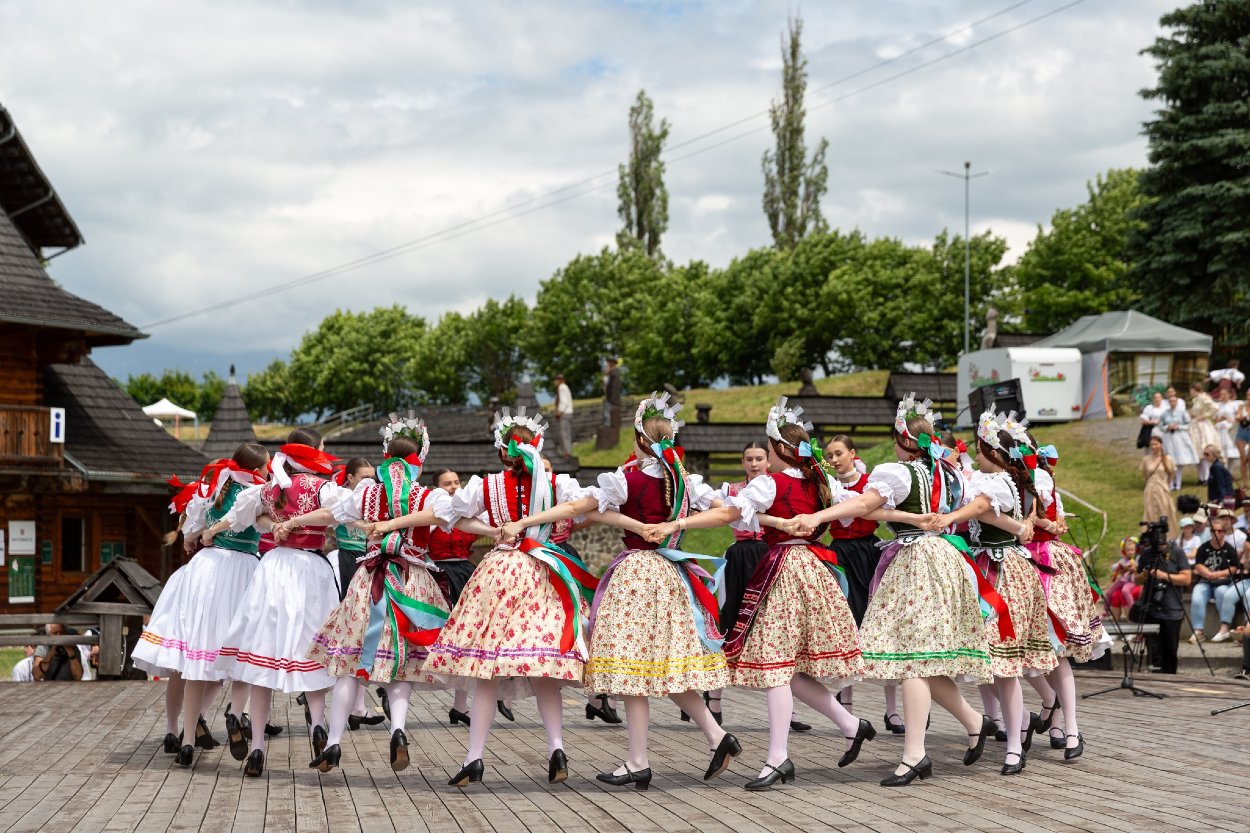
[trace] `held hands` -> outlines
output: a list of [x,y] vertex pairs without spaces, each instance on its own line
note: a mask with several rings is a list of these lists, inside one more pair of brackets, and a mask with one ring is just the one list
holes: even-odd
[[808,537],[813,534],[819,525],[814,519],[811,514],[799,514],[783,522],[778,528],[787,533],[799,537]]
[[497,538],[496,540],[508,544],[515,544],[524,533],[525,527],[515,521],[504,524],[496,530]]
[[289,537],[292,531],[292,526],[289,520],[281,522],[273,527],[272,534],[275,543],[280,544],[286,541]]
[[365,531],[367,539],[372,540],[380,539],[393,530],[387,521],[379,521],[374,523],[364,524],[362,528]]
[[200,535],[200,542],[203,547],[212,547],[215,536],[210,528],[205,528]]
[[1032,539],[1034,532],[1034,520],[1030,517],[1024,521],[1018,537],[1021,544],[1028,544]]
[[644,539],[650,543],[659,543],[676,532],[678,528],[676,523],[671,521],[657,524],[644,525],[641,534]]
[[921,515],[918,526],[923,530],[930,532],[940,532],[946,529],[952,525],[947,515],[939,513],[933,512]]

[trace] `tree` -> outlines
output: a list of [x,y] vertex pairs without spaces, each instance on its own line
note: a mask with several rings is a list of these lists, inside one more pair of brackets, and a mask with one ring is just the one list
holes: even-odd
[[654,127],[654,107],[644,90],[640,90],[629,116],[631,147],[628,164],[619,165],[618,195],[620,203],[618,212],[625,226],[617,233],[617,244],[620,249],[640,248],[646,255],[655,259],[662,259],[660,240],[668,225],[668,197],[663,179],[665,166],[661,158],[663,147],[669,133],[668,120],[661,120],[658,130]]
[[1151,166],[1140,175],[1141,192],[1148,200],[1135,212],[1143,226],[1131,236],[1133,278],[1141,294],[1141,309],[1172,322],[1212,334],[1223,347],[1242,351],[1250,342],[1250,320],[1244,312],[1250,297],[1250,154],[1250,4],[1242,1],[1196,3],[1162,16],[1161,25],[1174,31],[1142,51],[1155,60],[1159,75],[1156,87],[1142,91],[1143,97],[1161,103],[1154,119],[1144,124]]
[[248,375],[242,394],[248,409],[249,417],[253,422],[278,421],[287,424],[293,423],[307,409],[305,397],[299,396],[290,382],[288,364],[280,359],[275,359],[262,371]]
[[1088,200],[1074,208],[1055,211],[1049,232],[1038,227],[1038,233],[1015,267],[1014,276],[1020,287],[1024,311],[1023,324],[1027,331],[1049,333],[1061,329],[1083,315],[1129,308],[1135,305],[1139,297],[1137,289],[1128,279],[1130,265],[1127,249],[1129,234],[1141,224],[1132,217],[1146,202],[1138,186],[1138,171],[1131,169],[1119,169],[1100,174],[1093,183],[1087,183]]
[[528,324],[529,310],[523,299],[511,295],[502,304],[492,299],[469,316],[463,337],[463,354],[468,378],[467,387],[484,403],[497,396],[504,404],[515,401],[518,378],[526,369],[525,354],[520,341]]
[[692,353],[695,362],[712,381],[724,377],[732,384],[754,384],[773,371],[768,346],[778,335],[773,328],[772,308],[783,291],[777,279],[787,257],[773,248],[760,248],[732,261],[725,269],[712,272],[707,278],[703,302],[693,311],[692,322],[697,337]]
[[213,372],[207,372],[199,383],[186,371],[166,369],[159,378],[149,373],[130,376],[122,387],[141,406],[149,405],[165,397],[179,406],[195,411],[200,419],[210,420],[215,412],[224,389],[224,381]]
[[782,100],[770,103],[770,118],[776,144],[775,151],[765,151],[762,161],[765,184],[763,203],[776,248],[789,251],[808,233],[826,231],[827,224],[821,212],[820,201],[827,189],[828,172],[824,160],[828,142],[823,137],[809,161],[804,138],[806,71],[806,60],[801,49],[802,19],[795,17],[788,20],[788,42],[782,41],[783,77]]
[[473,359],[467,351],[470,323],[461,313],[452,312],[444,315],[435,327],[427,328],[411,361],[412,383],[418,394],[416,401],[421,403],[462,404],[467,401]]
[[768,319],[769,345],[773,372],[784,381],[796,380],[802,367],[821,367],[828,376],[834,374],[842,364],[831,351],[835,335],[846,329],[847,321],[841,309],[821,304],[818,300],[832,273],[844,266],[856,263],[861,259],[866,242],[859,230],[845,234],[835,230],[810,234],[798,242],[792,251],[781,261],[780,276],[773,291],[774,298],[760,312]]
[[624,364],[628,371],[630,383],[640,392],[659,390],[669,383],[679,388],[701,387],[721,375],[719,370],[710,371],[696,350],[702,337],[695,321],[697,311],[718,301],[709,294],[709,268],[704,262],[695,261],[686,265],[670,269],[659,276],[658,285],[643,294],[636,302],[641,313],[625,347]]

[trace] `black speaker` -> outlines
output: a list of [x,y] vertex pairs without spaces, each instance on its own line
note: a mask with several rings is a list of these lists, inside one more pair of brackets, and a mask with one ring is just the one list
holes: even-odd
[[981,414],[993,404],[999,414],[1014,411],[1022,417],[1026,414],[1019,380],[1014,378],[978,387],[969,393],[969,409],[971,420],[975,425]]

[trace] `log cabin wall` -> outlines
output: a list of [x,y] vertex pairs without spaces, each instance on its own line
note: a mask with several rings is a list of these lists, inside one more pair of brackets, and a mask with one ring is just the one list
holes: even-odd
[[38,406],[43,404],[43,371],[37,362],[36,340],[32,328],[0,324],[0,405]]

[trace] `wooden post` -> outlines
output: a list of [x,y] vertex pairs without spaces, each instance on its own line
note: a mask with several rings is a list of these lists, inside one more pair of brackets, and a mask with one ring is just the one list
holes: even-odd
[[122,642],[122,616],[117,614],[105,614],[100,616],[101,626],[100,649],[98,672],[101,678],[118,678],[122,676],[123,664],[125,659]]

